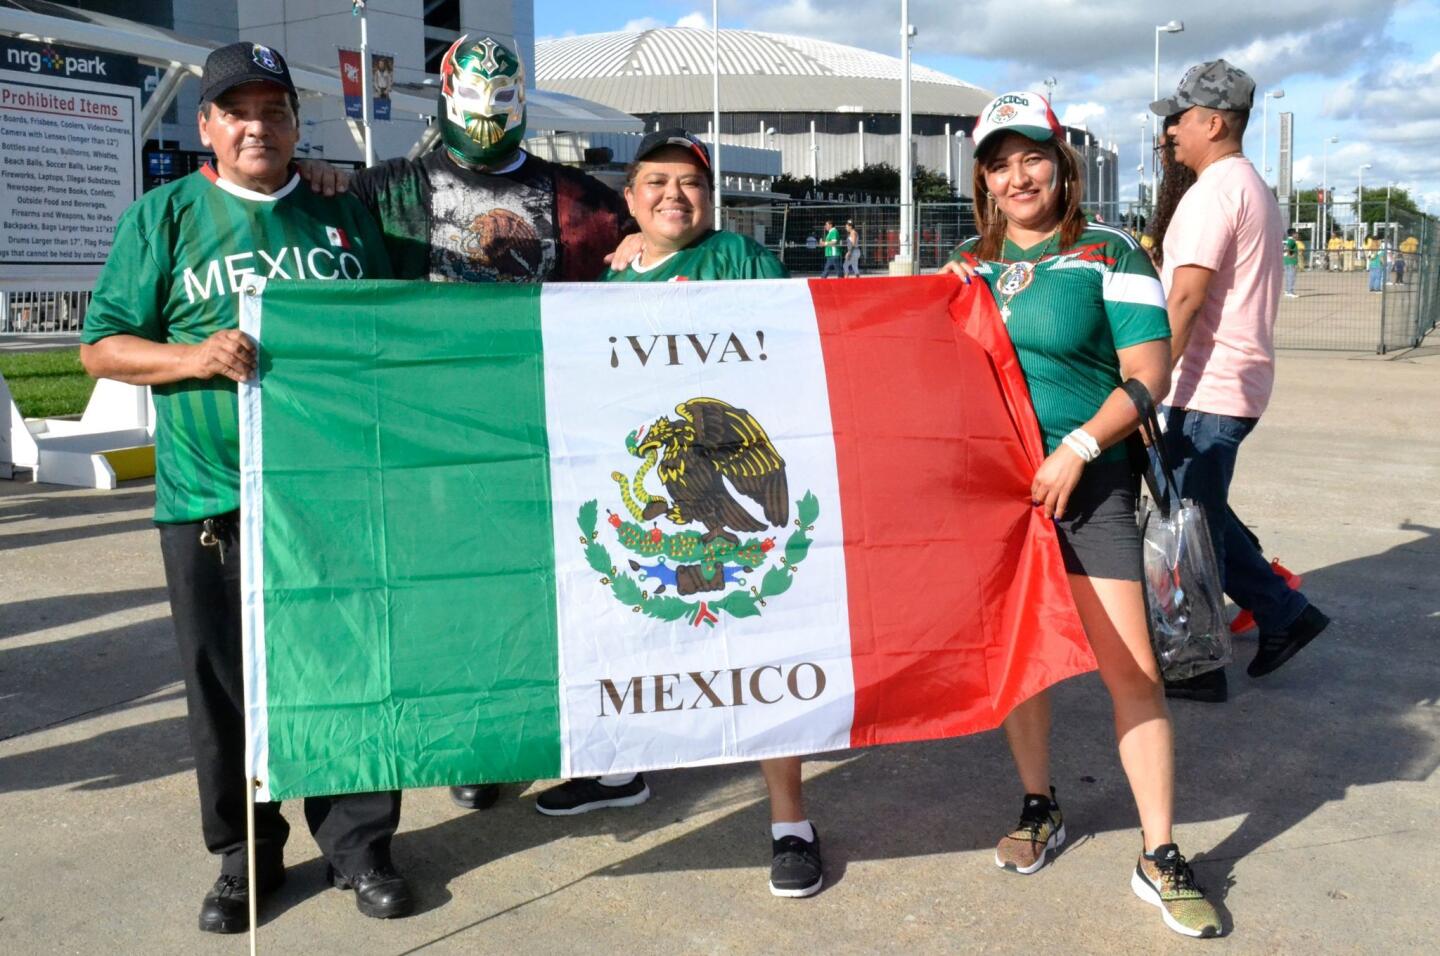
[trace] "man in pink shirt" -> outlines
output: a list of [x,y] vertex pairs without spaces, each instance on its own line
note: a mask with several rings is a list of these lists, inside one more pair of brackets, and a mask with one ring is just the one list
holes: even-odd
[[[1162,117],[1176,160],[1198,176],[1178,205],[1163,238],[1162,283],[1166,291],[1175,369],[1167,405],[1165,442],[1181,496],[1203,504],[1228,595],[1253,613],[1260,630],[1259,648],[1247,671],[1256,678],[1278,669],[1328,625],[1329,619],[1274,571],[1227,505],[1239,445],[1255,426],[1268,403],[1274,380],[1273,329],[1282,287],[1281,253],[1284,228],[1277,202],[1242,151],[1243,136],[1253,102],[1254,80],[1222,59],[1195,66],[1184,76],[1174,96],[1151,104],[1151,110]],[[1171,696],[1219,702],[1227,696],[1224,670],[1166,687]]]

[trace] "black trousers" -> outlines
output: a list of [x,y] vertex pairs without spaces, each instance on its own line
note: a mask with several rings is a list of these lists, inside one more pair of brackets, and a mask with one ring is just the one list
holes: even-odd
[[[203,837],[209,851],[222,857],[221,874],[246,874],[246,788],[241,629],[240,558],[238,515],[234,513],[213,520],[219,546],[201,545],[202,522],[158,525],[168,590],[186,690],[189,730],[194,752]],[[344,874],[355,875],[390,863],[390,844],[401,814],[399,791],[307,798],[304,807],[307,824],[326,859]],[[289,829],[277,802],[257,803],[255,814],[257,873],[273,876],[283,865],[282,853]]]

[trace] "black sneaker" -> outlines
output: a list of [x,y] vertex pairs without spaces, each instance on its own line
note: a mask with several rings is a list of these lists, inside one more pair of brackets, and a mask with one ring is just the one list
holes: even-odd
[[1212,703],[1225,702],[1228,698],[1228,682],[1224,668],[1220,668],[1191,678],[1173,681],[1165,680],[1165,694],[1166,698]]
[[817,830],[813,841],[807,841],[797,836],[786,836],[772,842],[772,860],[770,880],[770,891],[775,897],[800,898],[813,895],[821,889],[823,882],[823,873]]
[[1285,631],[1278,633],[1260,633],[1258,640],[1258,651],[1247,669],[1247,673],[1253,678],[1264,676],[1278,669],[1323,631],[1331,620],[1312,604],[1307,604],[1295,621]]
[[500,790],[498,784],[476,784],[470,785],[451,786],[449,790],[452,802],[462,808],[472,810],[481,810],[489,808],[497,802]]
[[536,798],[535,805],[539,813],[555,816],[574,815],[608,807],[627,807],[639,805],[648,800],[651,794],[642,774],[637,773],[629,783],[615,786],[604,785],[595,778],[579,778],[567,781],[543,792]]

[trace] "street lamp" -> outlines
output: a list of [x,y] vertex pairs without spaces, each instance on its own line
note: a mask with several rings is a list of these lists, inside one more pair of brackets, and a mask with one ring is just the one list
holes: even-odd
[[1371,168],[1373,164],[1367,163],[1359,166],[1357,170],[1357,195],[1356,208],[1357,230],[1356,234],[1357,248],[1361,232],[1364,230],[1363,209],[1363,174],[1364,170]]
[[1054,104],[1053,91],[1058,82],[1055,76],[1051,75],[1046,77],[1042,82],[1047,91],[1046,98],[1053,110]]
[[916,31],[909,21],[909,0],[901,0],[901,49],[903,64],[903,73],[901,87],[900,146],[900,201],[899,248],[896,259],[901,274],[913,274],[913,263],[911,245],[911,233],[913,221],[911,82],[912,65],[911,56],[913,41]]
[[1272,98],[1277,99],[1285,97],[1284,89],[1269,91],[1264,93],[1262,100],[1262,167],[1265,180],[1268,186],[1269,182],[1268,174],[1271,170],[1268,157],[1268,101]]
[[711,153],[710,162],[713,181],[713,203],[716,228],[722,228],[721,210],[722,206],[721,180],[720,107],[720,86],[719,73],[720,67],[718,7],[718,0],[712,0],[712,120],[713,134],[710,146]]
[[[1183,22],[1179,20],[1172,20],[1165,24],[1155,27],[1154,87],[1152,101],[1159,101],[1159,63],[1160,37],[1162,33],[1176,33],[1183,32],[1184,28]],[[1152,197],[1156,189],[1157,171],[1156,164],[1152,161],[1151,189]],[[1158,135],[1155,125],[1159,118],[1152,115],[1151,131],[1152,135],[1152,144],[1158,141]]]
[[1338,137],[1331,136],[1324,139],[1322,145],[1322,177],[1321,194],[1324,199],[1320,216],[1324,248],[1328,251],[1330,209],[1332,197],[1328,188],[1328,145],[1338,144]]
[[1097,156],[1097,187],[1098,198],[1097,217],[1103,221],[1105,209],[1105,158],[1103,141],[1100,145],[1100,151]]

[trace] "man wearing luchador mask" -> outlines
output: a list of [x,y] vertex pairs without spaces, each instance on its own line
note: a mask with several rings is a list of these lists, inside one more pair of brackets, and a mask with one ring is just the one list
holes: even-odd
[[419,160],[394,159],[356,173],[348,187],[372,212],[382,228],[397,277],[443,281],[492,281],[515,282],[592,280],[605,270],[604,257],[615,250],[631,221],[620,195],[583,172],[534,157],[521,148],[526,122],[524,67],[510,47],[488,35],[465,35],[456,40],[444,56],[438,116],[442,144]]

